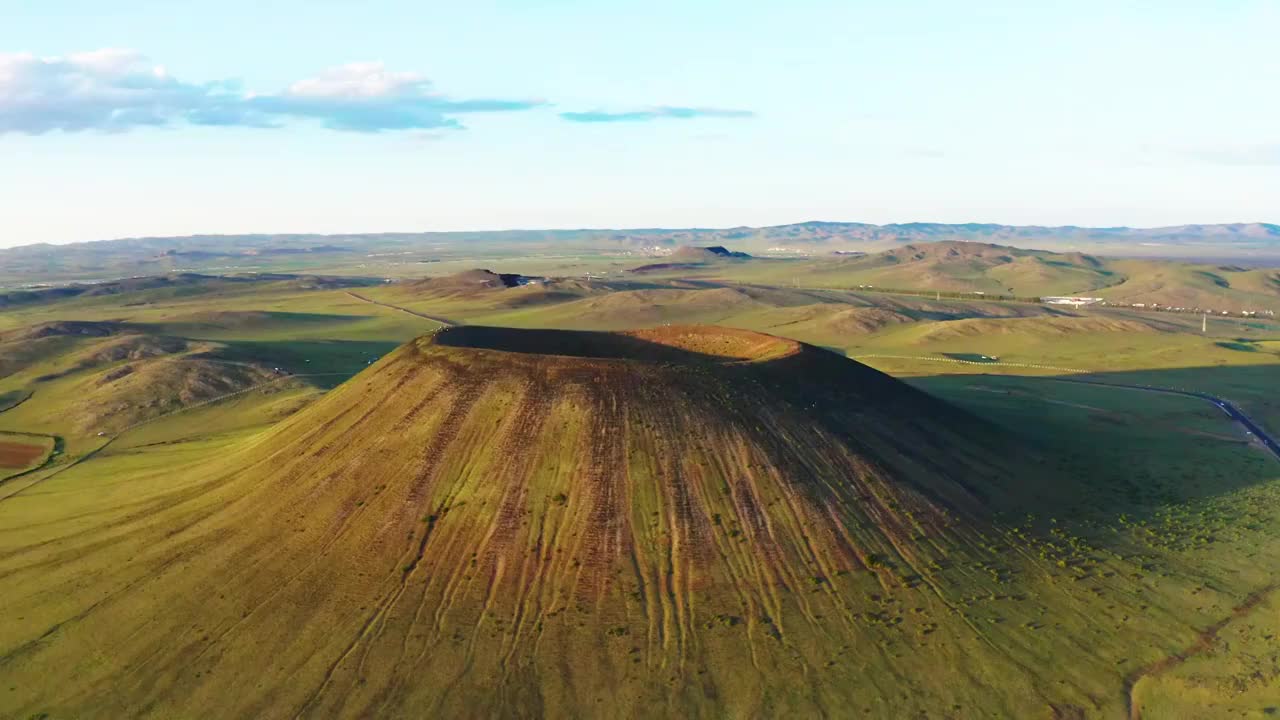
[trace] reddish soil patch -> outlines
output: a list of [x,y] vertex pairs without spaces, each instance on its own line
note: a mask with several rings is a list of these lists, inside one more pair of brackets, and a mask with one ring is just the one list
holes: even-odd
[[625,335],[679,350],[728,361],[765,360],[796,352],[800,349],[796,342],[757,332],[722,327],[700,326],[663,326],[665,327],[630,331]]
[[45,453],[45,447],[23,443],[0,441],[0,468],[25,468]]

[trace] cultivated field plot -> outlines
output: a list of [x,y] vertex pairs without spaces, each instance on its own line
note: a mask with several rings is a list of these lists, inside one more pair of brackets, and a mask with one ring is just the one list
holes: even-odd
[[35,435],[0,433],[0,480],[36,467],[45,461],[53,450],[55,443],[53,438]]

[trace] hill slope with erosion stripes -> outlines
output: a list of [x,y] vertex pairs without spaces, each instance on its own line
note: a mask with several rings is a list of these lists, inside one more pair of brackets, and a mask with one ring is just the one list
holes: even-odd
[[[1040,617],[1019,577],[1040,567],[1016,542],[995,557],[990,510],[1054,488],[1027,481],[1036,470],[1002,432],[886,375],[818,348],[758,333],[691,326],[616,333],[517,330],[470,326],[450,328],[406,344],[316,403],[270,429],[192,461],[181,446],[162,450],[152,466],[128,451],[75,469],[105,499],[88,506],[83,489],[52,506],[46,498],[76,489],[74,471],[31,494],[0,503],[0,617],[22,620],[0,624],[0,715],[136,717],[725,716],[841,714],[854,707],[890,717],[938,708],[985,708],[1009,714],[1104,700],[1113,689],[1037,673],[1052,658],[1084,664],[1099,641],[1044,645],[1024,636]],[[987,597],[1000,613],[998,624],[969,605]],[[1057,616],[1087,623],[1097,612],[1083,608]]]

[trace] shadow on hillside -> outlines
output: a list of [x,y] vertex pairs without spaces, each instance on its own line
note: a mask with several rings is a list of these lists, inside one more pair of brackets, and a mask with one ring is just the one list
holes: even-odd
[[218,352],[220,359],[264,364],[298,375],[324,375],[310,380],[312,384],[328,389],[337,386],[399,346],[399,342],[331,340],[283,340],[279,341],[220,341],[227,347]]
[[721,364],[734,361],[740,358],[698,352],[641,338],[613,332],[548,329],[525,329],[474,325],[453,327],[436,335],[435,342],[444,346],[499,351],[525,354],[550,355],[596,359],[636,360],[650,362]]
[[1010,512],[1051,512],[1059,516],[1148,517],[1168,505],[1217,497],[1280,479],[1280,460],[1260,447],[1249,445],[1243,430],[1211,402],[1190,397],[1063,382],[1059,380],[1077,378],[1117,385],[1140,385],[1208,393],[1231,401],[1274,437],[1280,434],[1280,398],[1269,402],[1267,388],[1280,386],[1280,364],[1248,367],[1210,367],[1038,377],[989,373],[940,375],[911,378],[910,384],[995,424],[1043,459],[1045,476],[1025,479],[1030,483],[1070,481],[1073,507],[1002,508]]
[[246,311],[224,310],[196,312],[169,320],[150,324],[160,332],[198,336],[201,331],[249,330],[279,326],[311,326],[333,324],[346,324],[371,319],[373,315],[358,315],[256,310]]

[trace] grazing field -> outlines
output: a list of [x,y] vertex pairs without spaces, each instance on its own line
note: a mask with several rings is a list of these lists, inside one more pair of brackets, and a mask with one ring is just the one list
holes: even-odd
[[16,304],[0,317],[0,458],[29,457],[0,476],[0,717],[284,717],[778,715],[1069,717],[1233,717],[1277,708],[1272,651],[1280,541],[1280,463],[1209,401],[1070,381],[1191,389],[1227,399],[1273,433],[1280,430],[1280,327],[1264,319],[1213,319],[1203,334],[1198,317],[878,293],[868,288],[732,281],[715,274],[751,271],[754,260],[697,258],[692,269],[530,280],[564,258],[531,265],[496,257],[491,272],[436,273],[407,282],[186,280]]

